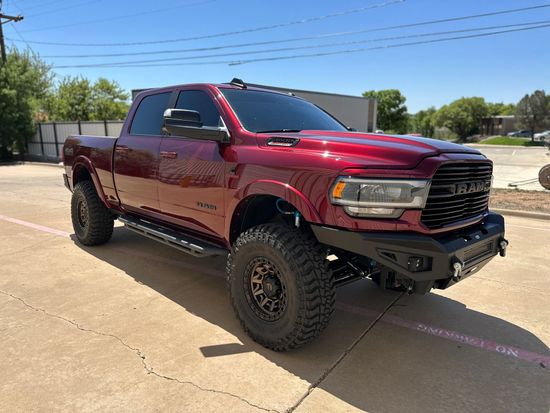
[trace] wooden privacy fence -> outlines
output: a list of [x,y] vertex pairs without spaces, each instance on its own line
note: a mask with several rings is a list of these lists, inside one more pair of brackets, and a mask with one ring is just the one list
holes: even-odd
[[121,130],[124,122],[122,121],[84,121],[80,122],[50,122],[38,123],[36,132],[32,139],[27,143],[27,147],[26,160],[32,160],[54,162],[59,162],[61,159],[61,153],[63,145],[68,136],[75,135],[119,136]]

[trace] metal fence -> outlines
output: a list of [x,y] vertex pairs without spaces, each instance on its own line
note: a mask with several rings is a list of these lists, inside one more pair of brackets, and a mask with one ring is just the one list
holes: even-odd
[[28,142],[26,158],[29,160],[34,160],[52,162],[59,162],[61,159],[61,153],[63,145],[68,136],[75,135],[119,136],[123,125],[123,121],[84,121],[80,122],[56,122],[38,123],[36,133],[32,139]]

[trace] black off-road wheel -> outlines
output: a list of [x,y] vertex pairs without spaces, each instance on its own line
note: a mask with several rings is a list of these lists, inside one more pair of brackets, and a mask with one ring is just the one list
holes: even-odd
[[91,181],[83,181],[76,184],[73,193],[71,201],[71,215],[73,228],[79,242],[87,246],[92,246],[106,243],[111,238],[113,230],[114,222],[113,216],[105,205],[101,201]]
[[239,320],[244,329],[251,338],[265,347],[278,351],[284,351],[302,346],[317,337],[328,324],[334,309],[335,291],[331,272],[328,267],[324,250],[311,235],[284,224],[270,223],[254,227],[241,234],[234,244],[228,258],[227,275],[232,305]]

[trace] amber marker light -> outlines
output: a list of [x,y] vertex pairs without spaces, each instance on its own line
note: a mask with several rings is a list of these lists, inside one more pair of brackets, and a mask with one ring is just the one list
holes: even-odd
[[334,187],[332,193],[333,198],[341,199],[342,198],[342,194],[346,186],[346,183],[343,181],[339,181]]

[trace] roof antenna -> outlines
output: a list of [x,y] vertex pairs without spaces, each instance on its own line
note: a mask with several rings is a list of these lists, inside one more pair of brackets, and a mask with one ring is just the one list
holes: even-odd
[[233,78],[230,83],[231,85],[239,87],[246,90],[247,86],[243,80],[239,78]]

